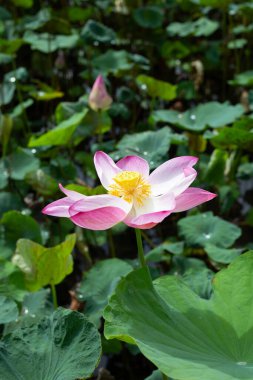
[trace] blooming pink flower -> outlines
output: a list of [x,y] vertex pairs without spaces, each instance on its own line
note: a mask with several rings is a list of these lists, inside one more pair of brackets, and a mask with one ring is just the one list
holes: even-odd
[[112,99],[108,93],[105,86],[103,78],[100,74],[94,83],[90,93],[89,96],[89,105],[92,109],[96,111],[101,110],[105,110],[109,108],[112,102]]
[[116,163],[104,152],[100,151],[95,153],[94,161],[96,170],[102,184],[108,193],[103,195],[85,196],[77,192],[65,189],[61,184],[60,188],[66,196],[46,206],[42,212],[49,215],[70,218],[76,225],[93,230],[105,230],[120,222],[124,223],[131,227],[142,229],[148,229],[153,227],[173,212],[185,211],[212,199],[217,195],[199,188],[189,187],[198,173],[192,168],[198,160],[196,157],[188,156],[177,157],[168,161],[161,165],[150,174],[148,162],[139,156],[127,156]]

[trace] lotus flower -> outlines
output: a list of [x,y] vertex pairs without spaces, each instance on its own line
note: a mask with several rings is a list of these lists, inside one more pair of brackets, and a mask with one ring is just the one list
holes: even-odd
[[169,160],[161,165],[150,174],[148,162],[143,158],[136,156],[127,156],[116,163],[104,152],[100,151],[95,153],[94,161],[97,173],[103,186],[107,190],[107,194],[91,196],[86,196],[74,191],[69,190],[60,185],[60,189],[67,196],[46,206],[42,212],[49,215],[70,218],[77,226],[93,230],[105,230],[122,221],[129,226],[140,229],[149,229],[161,222],[173,212],[185,211],[214,198],[217,195],[199,188],[189,187],[196,177],[197,173],[193,168],[198,160],[196,157],[188,156],[179,157]]
[[103,78],[100,74],[94,83],[89,96],[89,106],[95,111],[101,110],[105,110],[109,108],[112,102],[112,99],[108,93],[105,86]]
[[162,221],[173,212],[185,211],[190,209],[214,198],[217,195],[195,187],[189,187],[196,177],[197,173],[193,166],[199,160],[195,157],[187,156],[174,158],[161,165],[150,174],[148,162],[139,156],[128,156],[123,158],[116,163],[104,152],[99,151],[95,153],[94,161],[97,173],[103,186],[107,190],[107,194],[102,195],[86,196],[75,191],[69,190],[60,185],[60,189],[67,196],[47,205],[42,211],[45,214],[55,216],[70,218],[76,225],[93,230],[105,230],[120,222],[124,223],[131,227],[143,229],[149,229]]

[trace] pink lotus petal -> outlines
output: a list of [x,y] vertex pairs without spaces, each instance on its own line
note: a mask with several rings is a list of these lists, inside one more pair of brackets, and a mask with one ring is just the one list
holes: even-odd
[[109,186],[113,183],[113,179],[118,173],[122,171],[114,162],[108,155],[101,151],[99,151],[95,153],[94,160],[95,167],[99,178],[104,188],[108,190]]
[[153,171],[149,177],[149,182],[152,187],[152,194],[156,196],[167,193],[171,191],[176,196],[186,190],[194,180],[197,174],[197,173],[192,167],[198,160],[198,158],[190,156],[182,156],[169,160],[163,164]]
[[108,93],[106,89],[104,81],[102,76],[100,74],[96,79],[89,95],[89,105],[92,109],[96,111],[101,110],[105,110],[109,108],[112,102],[112,99]]
[[150,228],[160,222],[165,218],[172,213],[175,207],[175,199],[173,193],[169,193],[158,197],[153,197],[147,200],[143,206],[138,208],[135,212],[133,210],[129,213],[123,222],[132,227],[137,228],[145,229]]
[[193,187],[186,190],[176,198],[176,206],[173,212],[180,212],[185,211],[197,206],[214,198],[217,196],[216,194],[209,192],[199,188],[193,188]]
[[86,199],[75,202],[70,208],[71,220],[76,224],[84,228],[95,230],[104,230],[110,228],[114,225],[122,221],[130,211],[132,204],[125,201],[120,198],[109,195],[99,195],[95,196],[91,196]]
[[77,201],[81,199],[88,197],[84,195],[75,191],[71,190],[69,190],[65,188],[60,184],[59,183],[59,187],[61,191],[71,199],[75,201]]
[[148,162],[144,159],[138,156],[127,156],[118,161],[116,165],[121,169],[125,171],[134,171],[139,173],[142,174],[143,177],[146,178],[149,176],[149,166]]
[[70,206],[72,206],[73,205],[75,201],[67,197],[64,197],[47,205],[47,206],[43,208],[42,213],[48,215],[62,217],[70,217],[69,210]]
[[155,212],[147,214],[141,215],[138,217],[131,220],[130,219],[124,220],[124,224],[125,223],[129,226],[135,228],[144,229],[148,229],[153,227],[157,224],[161,222],[168,216],[173,212],[171,211],[162,211],[158,212]]

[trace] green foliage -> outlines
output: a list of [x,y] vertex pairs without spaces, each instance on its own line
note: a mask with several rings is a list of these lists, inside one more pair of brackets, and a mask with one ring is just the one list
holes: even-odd
[[29,147],[48,146],[57,146],[66,145],[70,140],[77,127],[80,125],[87,112],[87,109],[82,110],[84,111],[75,114],[68,119],[63,121],[56,127],[50,131],[44,134],[37,138],[36,137],[32,137],[29,142]]
[[85,318],[82,314],[68,310],[59,309],[48,317],[42,317],[37,323],[33,323],[33,320],[25,321],[16,329],[4,337],[0,343],[1,358],[0,363],[1,376],[9,380],[14,380],[18,376],[21,378],[33,379],[35,372],[37,377],[49,380],[74,380],[77,378],[89,378],[94,370],[100,357],[101,349],[100,337],[94,326],[89,322]]
[[[242,252],[252,249],[253,203],[252,199],[253,151],[253,76],[252,3],[232,0],[159,0],[151,1],[123,0],[73,0],[55,1],[11,0],[0,3],[0,66],[2,74],[0,88],[0,277],[0,352],[0,378],[4,380],[25,379],[76,379],[90,376],[100,355],[100,348],[82,339],[87,317],[103,330],[102,313],[111,297],[117,300],[117,308],[112,323],[122,330],[111,342],[102,337],[104,357],[109,358],[107,369],[98,369],[93,378],[165,379],[164,371],[175,380],[213,380],[252,379],[250,348],[251,340],[250,308],[240,319],[246,336],[233,326],[238,310],[251,306],[250,298],[245,298],[252,286],[240,285],[250,275]],[[137,155],[148,161],[151,171],[169,159],[181,156],[194,156],[200,159],[194,167],[198,174],[191,186],[216,193],[217,199],[185,213],[172,213],[157,227],[141,231],[146,259],[157,290],[149,285],[143,272],[134,272],[124,279],[138,264],[133,230],[121,222],[108,231],[90,231],[75,225],[70,219],[45,216],[41,211],[48,204],[65,196],[59,189],[59,184],[90,197],[108,193],[99,181],[94,165],[94,153],[99,150],[106,152],[116,161],[128,155]],[[96,112],[89,108],[89,94],[98,75],[102,75],[107,91],[113,100],[109,110]],[[207,309],[217,299],[216,282],[224,273],[228,273],[221,291],[230,282],[230,294],[219,309]],[[55,283],[58,305],[80,311],[82,315],[60,310],[54,331],[52,292]],[[139,338],[142,352],[159,367],[156,371],[134,346],[120,344],[121,333],[131,343]],[[231,269],[214,275],[230,263],[229,268],[237,268],[242,278]],[[86,365],[85,350],[92,347],[89,358],[91,365]],[[173,172],[167,171],[165,175],[177,182]],[[237,357],[244,343],[245,357]],[[80,342],[73,346],[69,334]],[[181,173],[187,183],[188,170]],[[82,329],[76,328],[76,315]],[[131,325],[134,335],[125,331]],[[69,323],[64,317],[69,313]]]
[[102,315],[104,309],[107,304],[108,299],[113,292],[117,284],[121,278],[129,273],[132,269],[131,265],[130,265],[123,261],[118,259],[110,259],[99,262],[95,266],[87,273],[86,273],[78,289],[77,297],[81,301],[86,301],[86,315],[88,315],[89,319],[97,323]]
[[116,39],[116,35],[114,31],[110,28],[109,28],[102,24],[93,20],[89,20],[84,27],[81,32],[81,37],[83,37],[85,41],[89,42],[98,41],[101,43],[109,43],[114,40]]
[[107,339],[116,338],[137,344],[143,354],[147,357],[164,373],[168,376],[184,380],[189,379],[189,372],[194,379],[206,378],[214,380],[230,380],[252,378],[252,354],[251,350],[252,328],[248,318],[252,308],[251,296],[252,290],[253,251],[251,251],[235,260],[229,267],[216,275],[213,283],[214,293],[211,299],[207,301],[200,298],[178,279],[172,276],[164,276],[155,281],[153,287],[148,278],[146,271],[142,269],[133,272],[120,282],[104,313],[106,321],[105,332]]
[[1,225],[3,228],[3,240],[6,245],[12,249],[15,249],[16,241],[22,237],[26,239],[31,239],[38,243],[42,243],[41,231],[39,225],[31,216],[25,215],[18,211],[9,211],[4,213],[1,221]]
[[0,295],[0,324],[7,323],[16,320],[18,316],[18,309],[16,303],[12,300],[7,298],[7,297]]
[[59,49],[70,49],[75,47],[79,39],[78,35],[74,34],[69,36],[67,35],[59,35],[55,36],[48,33],[36,33],[32,31],[26,31],[24,35],[24,41],[30,45],[32,49],[44,53],[51,53]]
[[217,128],[233,123],[236,119],[243,115],[244,111],[241,105],[232,106],[226,103],[211,102],[207,102],[196,107],[183,113],[181,113],[174,111],[169,111],[159,110],[152,113],[150,118],[152,122],[166,122],[177,125],[187,130],[193,131],[200,132],[208,127]]
[[196,37],[204,36],[208,36],[212,34],[218,29],[219,25],[218,21],[213,21],[205,17],[203,17],[193,22],[189,21],[184,23],[176,22],[170,24],[166,29],[169,35],[174,36],[186,37],[187,36],[192,35]]
[[193,245],[205,247],[207,243],[208,244],[213,244],[218,246],[222,248],[228,248],[240,237],[241,233],[241,229],[235,225],[224,220],[219,217],[213,215],[212,212],[208,212],[197,215],[189,216],[181,219],[178,224],[179,228],[179,232],[184,238],[189,245]]
[[151,131],[143,132],[130,135],[126,135],[121,139],[117,145],[118,150],[115,154],[115,159],[128,155],[137,155],[142,157],[148,160],[151,168],[153,168],[157,166],[163,162],[164,158],[170,147],[171,137],[171,133],[169,127],[165,127],[155,132]]
[[164,100],[172,100],[176,98],[176,86],[173,85],[169,83],[161,81],[146,75],[139,75],[137,78],[137,82],[140,84],[143,89],[147,90],[148,95],[152,97],[158,97]]
[[140,26],[144,28],[156,29],[157,28],[161,27],[163,23],[163,18],[164,18],[162,9],[158,7],[154,6],[148,6],[144,7],[138,8],[134,10],[133,15],[135,22]]
[[24,180],[25,176],[29,173],[38,169],[40,164],[38,158],[36,158],[33,154],[33,153],[28,150],[22,149],[21,148],[8,157],[7,162],[7,166],[10,177],[11,178],[17,180]]
[[60,283],[66,276],[72,272],[73,268],[73,262],[71,254],[76,241],[76,237],[74,234],[68,236],[64,242],[52,248],[46,248],[30,240],[24,239],[20,239],[17,243],[17,248],[13,259],[13,263],[18,266],[25,276],[26,287],[31,291],[35,291],[47,285],[54,285]]

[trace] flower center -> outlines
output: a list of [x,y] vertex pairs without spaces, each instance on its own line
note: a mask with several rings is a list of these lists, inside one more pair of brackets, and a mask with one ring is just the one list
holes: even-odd
[[114,184],[110,185],[108,193],[115,196],[123,198],[126,201],[130,203],[136,201],[138,205],[142,205],[144,200],[150,196],[151,192],[151,187],[143,178],[140,173],[133,171],[122,171],[113,178]]

